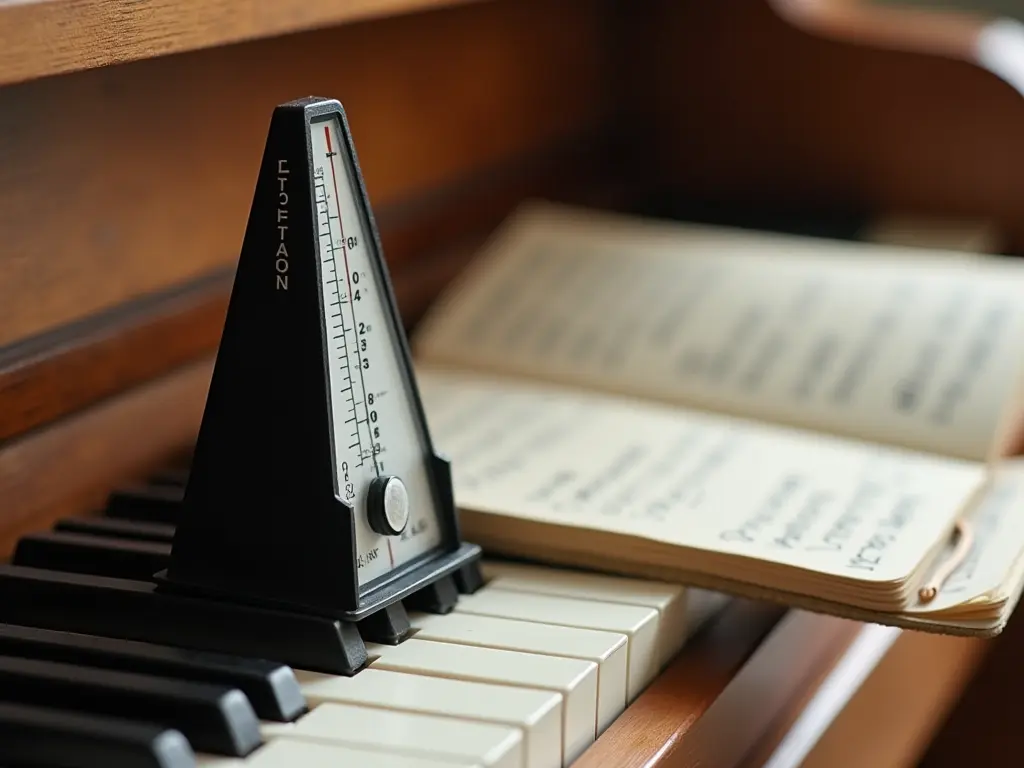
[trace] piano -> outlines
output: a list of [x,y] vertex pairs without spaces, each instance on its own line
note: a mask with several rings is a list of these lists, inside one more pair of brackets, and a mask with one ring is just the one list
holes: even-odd
[[[311,93],[336,96],[346,103],[404,321],[412,333],[423,312],[516,202],[530,195],[625,210],[857,237],[876,218],[901,214],[982,221],[998,230],[1006,254],[1024,249],[1024,105],[989,48],[991,20],[946,15],[930,28],[841,2],[537,0],[382,0],[257,3],[170,0],[141,7],[111,0],[32,0],[0,7],[0,557],[33,569],[31,582],[0,576],[0,600],[9,617],[0,627],[0,765],[273,767],[282,766],[807,766],[948,764],[958,734],[993,715],[985,702],[1020,679],[1012,649],[1019,621],[996,643],[918,635],[660,584],[498,562],[485,556],[485,584],[449,613],[411,612],[418,634],[398,646],[370,643],[371,664],[349,676],[332,668],[324,627],[252,611],[212,617],[152,599],[149,575],[164,567],[207,391],[269,115],[275,104]],[[275,659],[267,644],[292,635],[305,638]],[[645,654],[654,672],[633,676],[629,662]],[[95,625],[100,614],[120,617],[116,631]]]

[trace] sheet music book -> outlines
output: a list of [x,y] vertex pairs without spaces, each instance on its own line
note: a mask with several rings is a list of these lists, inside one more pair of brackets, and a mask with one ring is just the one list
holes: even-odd
[[1012,458],[1022,420],[1021,364],[1024,354],[1024,272],[1013,259],[761,233],[651,220],[535,202],[519,208],[430,312],[413,339],[419,381],[435,443],[451,457],[463,535],[492,551],[549,563],[678,582],[862,620],[936,632],[987,636],[1000,632],[1018,599],[1024,575],[1024,460]]

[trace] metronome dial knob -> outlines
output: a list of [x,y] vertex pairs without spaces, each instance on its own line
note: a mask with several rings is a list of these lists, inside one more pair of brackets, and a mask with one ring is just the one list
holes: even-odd
[[382,535],[400,535],[405,529],[409,521],[409,497],[405,484],[397,476],[378,476],[371,481],[367,493],[367,507],[368,521],[372,529]]

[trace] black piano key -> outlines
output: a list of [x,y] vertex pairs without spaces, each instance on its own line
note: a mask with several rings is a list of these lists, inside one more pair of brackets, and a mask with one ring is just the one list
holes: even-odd
[[14,564],[40,568],[139,580],[152,579],[153,575],[167,567],[170,557],[171,545],[163,542],[137,541],[62,531],[28,534],[19,540],[12,560]]
[[175,526],[169,524],[104,517],[61,518],[54,526],[54,530],[68,532],[113,537],[132,540],[161,542],[169,544],[173,542]]
[[183,488],[174,486],[146,486],[116,491],[110,494],[104,512],[107,517],[170,524],[174,524],[179,516],[179,508],[182,501],[184,492]]
[[366,648],[354,624],[321,617],[157,591],[154,583],[38,569],[0,563],[0,622],[110,637],[273,660],[296,668],[350,676],[367,664]]
[[159,724],[181,731],[194,749],[228,756],[245,757],[262,743],[259,721],[246,696],[238,689],[222,686],[17,657],[0,656],[0,693],[7,702],[44,706],[58,706],[63,709]]
[[21,768],[149,768],[196,768],[196,759],[191,745],[180,731],[160,726],[52,708],[0,701],[0,765],[17,766]]
[[307,710],[306,702],[293,672],[289,667],[271,661],[117,639],[30,627],[0,624],[0,656],[15,656],[209,683],[237,688],[246,694],[258,716],[266,720],[287,722],[295,719]]

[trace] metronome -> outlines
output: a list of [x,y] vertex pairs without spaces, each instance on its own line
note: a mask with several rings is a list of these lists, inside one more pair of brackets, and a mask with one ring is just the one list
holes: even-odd
[[161,587],[357,622],[366,639],[397,643],[410,629],[402,604],[442,612],[452,609],[459,593],[478,588],[480,547],[460,541],[449,465],[432,444],[407,344],[343,106],[338,101],[311,97],[277,106],[273,114],[167,571],[159,575]]

